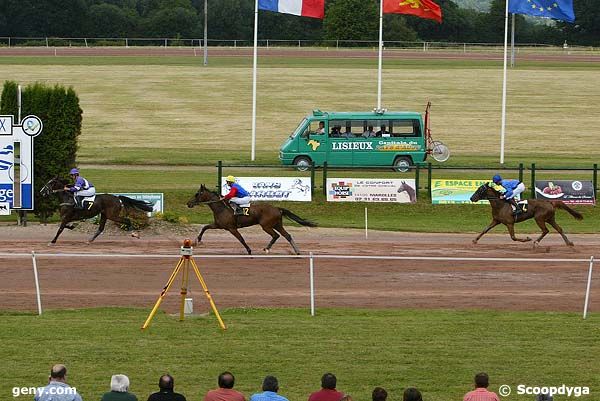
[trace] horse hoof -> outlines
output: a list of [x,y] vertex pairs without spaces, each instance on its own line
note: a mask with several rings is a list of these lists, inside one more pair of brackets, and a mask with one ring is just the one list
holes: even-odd
[[55,244],[55,242],[50,242],[46,245],[49,247],[56,245]]
[[137,232],[133,232],[129,235],[131,235],[131,237],[139,239],[140,237],[138,233]]
[[473,240],[472,242],[475,246],[478,242],[477,240]]
[[574,246],[574,243],[572,242],[570,242],[566,244],[569,246],[572,247]]
[[86,240],[86,245],[91,245],[92,242],[89,240],[87,242]]
[[264,248],[263,251],[267,254],[271,253],[270,252],[270,250],[266,248]]
[[524,240],[527,242],[533,240],[529,237],[528,237]]

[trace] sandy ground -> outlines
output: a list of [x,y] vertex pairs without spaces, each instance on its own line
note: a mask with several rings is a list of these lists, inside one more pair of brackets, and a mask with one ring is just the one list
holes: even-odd
[[[290,227],[290,232],[305,255],[311,252],[320,256],[314,260],[316,307],[418,308],[468,308],[505,310],[582,311],[589,263],[585,262],[444,261],[436,260],[333,259],[324,255],[535,258],[548,259],[589,259],[591,255],[600,258],[600,235],[571,235],[576,247],[566,247],[557,234],[550,234],[540,247],[534,249],[530,243],[513,243],[505,233],[487,235],[477,246],[470,243],[475,234],[426,234],[370,231],[367,239],[363,230]],[[73,231],[65,231],[55,246],[47,246],[58,226],[32,223],[25,228],[8,225],[0,226],[0,270],[2,277],[0,288],[0,309],[35,310],[35,291],[31,257],[15,257],[15,253],[36,253],[44,308],[65,308],[99,306],[144,306],[151,308],[180,258],[179,249],[183,238],[193,237],[199,226],[175,227],[156,227],[143,231],[139,240],[112,227],[91,245],[84,243],[95,227],[85,223]],[[309,260],[305,258],[260,258],[243,256],[243,247],[226,231],[212,230],[205,234],[203,244],[195,247],[193,259],[197,263],[218,307],[309,307]],[[258,228],[240,230],[257,256],[270,238]],[[189,289],[197,311],[208,311],[208,304],[195,275],[191,271]],[[163,302],[165,310],[176,311],[181,282],[179,276]],[[282,237],[274,246],[272,255],[292,255],[290,245]],[[592,285],[591,311],[600,309],[600,280]],[[81,256],[59,257],[48,255],[67,253],[102,254],[106,256]],[[109,257],[116,255],[158,255],[152,258]],[[213,257],[239,255],[240,258]]]

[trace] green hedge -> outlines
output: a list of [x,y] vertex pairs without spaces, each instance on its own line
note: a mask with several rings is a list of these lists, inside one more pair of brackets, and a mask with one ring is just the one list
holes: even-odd
[[[44,221],[56,211],[59,205],[57,197],[42,198],[39,193],[40,188],[50,179],[58,175],[66,176],[70,168],[75,166],[78,136],[81,134],[82,116],[83,112],[79,105],[78,96],[72,88],[67,89],[58,85],[50,87],[40,83],[35,83],[22,88],[22,117],[32,114],[38,116],[42,121],[44,125],[42,133],[34,139],[34,173],[35,215]],[[4,84],[0,101],[0,114],[17,116],[18,111],[17,98],[18,84],[8,80]]]

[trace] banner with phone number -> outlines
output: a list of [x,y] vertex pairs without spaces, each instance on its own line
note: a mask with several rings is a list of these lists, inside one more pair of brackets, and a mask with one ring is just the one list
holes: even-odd
[[535,195],[536,199],[551,200],[560,200],[567,204],[591,205],[595,205],[595,200],[593,184],[591,180],[586,181],[572,180],[536,180],[535,185]]
[[471,202],[470,198],[480,186],[491,182],[488,180],[474,180],[470,179],[466,180],[462,179],[433,179],[431,183],[431,194],[432,204],[481,204],[486,205],[490,202],[486,200],[482,200],[476,203]]

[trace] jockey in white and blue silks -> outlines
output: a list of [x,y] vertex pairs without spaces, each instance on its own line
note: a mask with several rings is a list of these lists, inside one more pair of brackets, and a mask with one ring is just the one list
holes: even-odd
[[74,196],[76,208],[82,208],[81,200],[86,197],[94,196],[96,192],[94,187],[92,183],[87,180],[79,175],[79,171],[76,167],[70,170],[70,174],[74,181],[74,183],[72,187],[65,186],[64,189],[66,191],[72,192]]
[[511,180],[503,179],[499,174],[494,175],[492,180],[494,184],[502,186],[506,190],[501,198],[506,200],[512,204],[516,208],[515,212],[520,212],[517,201],[520,200],[520,194],[525,191],[525,185],[521,181],[517,180]]
[[229,193],[221,198],[223,200],[228,200],[235,204],[239,207],[243,206],[248,207],[250,203],[251,198],[249,193],[239,184],[235,182],[235,176],[230,175],[226,178],[226,182],[230,189]]

